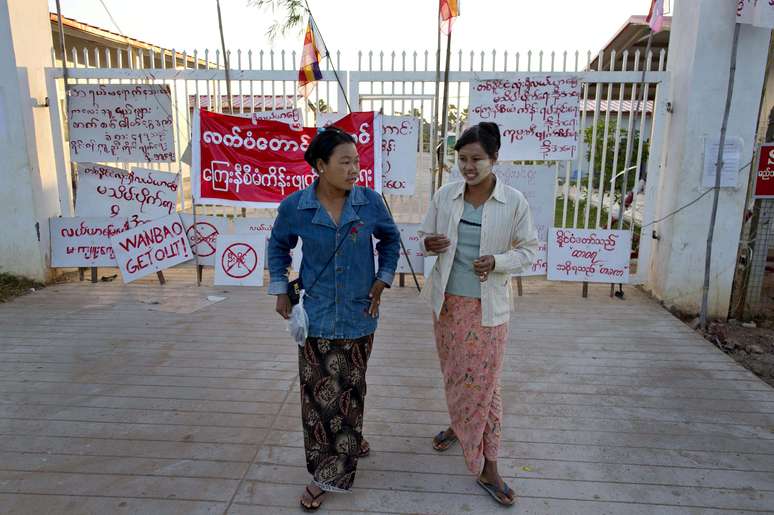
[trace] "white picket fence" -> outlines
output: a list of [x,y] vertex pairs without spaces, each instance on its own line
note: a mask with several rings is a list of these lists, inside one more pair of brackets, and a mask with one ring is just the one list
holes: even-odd
[[[183,184],[178,201],[181,210],[191,211],[190,168],[180,160],[189,143],[193,109],[201,107],[220,112],[247,113],[300,106],[307,124],[313,124],[315,110],[323,106],[330,112],[346,112],[345,90],[352,109],[381,111],[385,114],[414,114],[421,118],[421,151],[418,159],[416,195],[409,197],[387,196],[397,221],[404,223],[420,222],[431,197],[430,143],[434,135],[436,80],[434,52],[357,52],[357,70],[332,70],[329,62],[324,66],[323,78],[306,102],[296,96],[297,58],[296,52],[229,51],[231,94],[229,98],[220,51],[172,54],[181,65],[168,68],[160,50],[136,51],[95,50],[91,52],[72,48],[68,60],[69,84],[126,83],[167,84],[171,89],[177,157],[176,163],[153,166],[159,170],[180,172]],[[596,146],[581,142],[576,161],[554,163],[557,177],[557,200],[563,207],[554,225],[565,227],[611,227],[614,210],[617,214],[609,176],[605,176],[596,185],[593,172],[601,170],[611,137],[614,155],[613,170],[631,169],[638,183],[641,169],[648,173],[645,191],[636,196],[625,217],[639,236],[637,262],[648,263],[652,240],[650,230],[639,232],[636,228],[653,220],[666,114],[668,83],[664,51],[644,59],[640,52],[604,55],[532,52],[522,53],[493,52],[455,52],[449,82],[450,121],[445,133],[458,135],[464,122],[462,114],[468,105],[468,88],[471,80],[493,78],[509,72],[531,72],[570,73],[580,77],[583,83],[581,128],[592,127],[592,141],[603,138],[602,156],[596,155]],[[46,71],[63,217],[72,215],[73,197],[65,119],[63,72],[52,55],[52,67]],[[272,212],[197,205],[198,213],[231,216],[272,216]],[[622,140],[619,129],[641,132],[640,145],[634,149],[625,148],[633,139]],[[635,284],[644,281],[646,271],[639,267],[632,280]],[[642,80],[646,100],[636,112]],[[643,142],[650,142],[649,160],[643,162]],[[576,198],[588,199],[583,210]],[[596,57],[596,69],[589,68]],[[450,165],[453,157],[450,153],[446,159]],[[624,161],[631,154],[631,163]]]

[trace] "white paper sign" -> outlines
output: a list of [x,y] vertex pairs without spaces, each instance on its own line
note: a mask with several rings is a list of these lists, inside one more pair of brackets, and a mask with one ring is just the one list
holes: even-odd
[[123,218],[94,218],[75,217],[71,218],[50,218],[51,267],[115,267],[116,263],[114,251],[111,245],[110,237],[137,226]]
[[554,281],[565,281],[611,283],[628,283],[631,246],[631,233],[627,231],[596,229],[597,230],[551,228],[549,232],[548,249],[548,279]]
[[134,168],[131,172],[118,168],[92,163],[81,163],[78,167],[78,187],[76,201],[76,215],[84,217],[113,217],[136,218],[140,223],[170,215],[176,211],[179,182],[179,174]]
[[416,274],[422,274],[424,271],[424,254],[421,249],[420,238],[418,234],[421,224],[398,224],[402,240],[406,250],[400,249],[400,255],[396,271],[398,273],[411,273],[407,257],[410,261]]
[[249,114],[254,123],[258,120],[269,120],[280,121],[286,123],[295,129],[300,129],[304,127],[304,122],[301,110],[296,108],[297,109],[276,109],[268,111],[256,111]]
[[[724,143],[723,162],[723,167],[721,171],[721,178],[720,187],[726,187],[735,188],[739,186],[739,175],[743,142],[741,138],[726,138]],[[714,188],[716,179],[716,166],[719,147],[719,138],[705,140],[704,164],[702,182],[702,186],[706,188]]]
[[770,29],[774,28],[774,3],[770,0],[735,0],[737,5],[737,23],[748,24],[758,27]]
[[205,216],[197,215],[194,224],[194,215],[181,212],[180,216],[185,228],[187,237],[195,259],[190,263],[195,264],[198,260],[198,265],[207,266],[214,266],[216,249],[217,238],[219,235],[229,233],[229,226],[228,219],[224,217],[212,216]]
[[500,160],[574,160],[578,154],[578,147],[581,81],[579,77],[569,74],[526,73],[504,73],[499,79],[473,80],[470,85],[469,123],[492,122],[499,124],[502,145],[499,154]]
[[178,214],[174,214],[166,217],[157,219],[119,234],[111,236],[111,243],[115,253],[118,266],[121,271],[125,284],[194,258],[185,233],[185,228]]
[[[260,234],[264,235],[266,242],[265,253],[266,257],[265,262],[268,269],[268,243],[270,239],[275,220],[270,218],[234,218],[235,234]],[[300,238],[295,248],[291,250],[292,265],[293,271],[299,272],[303,255],[302,250],[302,241]]]
[[101,84],[97,85],[72,85],[68,87],[69,105],[69,131],[71,160],[76,162],[175,162],[175,156],[170,88],[166,85],[134,84]]
[[218,237],[215,265],[214,285],[251,286],[263,286],[264,262],[266,242],[265,235],[256,233],[254,234],[244,234],[222,235]]
[[382,126],[383,135],[382,140],[382,175],[383,193],[388,194],[406,196],[414,195],[416,186],[416,179],[418,152],[418,145],[420,128],[419,121],[416,117],[406,116],[384,116]]

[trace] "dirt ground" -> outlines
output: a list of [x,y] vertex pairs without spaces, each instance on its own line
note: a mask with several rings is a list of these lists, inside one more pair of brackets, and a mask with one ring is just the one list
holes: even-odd
[[731,357],[770,385],[774,388],[774,312],[772,315],[751,324],[733,320],[726,323],[712,323],[705,337]]

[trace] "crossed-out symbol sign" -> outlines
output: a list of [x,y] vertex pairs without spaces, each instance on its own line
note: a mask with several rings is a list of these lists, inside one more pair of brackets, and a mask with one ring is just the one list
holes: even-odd
[[200,257],[207,257],[215,253],[216,249],[216,239],[219,233],[216,227],[207,222],[198,222],[189,227],[186,232],[194,254]]
[[222,257],[222,264],[224,272],[230,277],[237,279],[241,279],[249,275],[255,270],[258,260],[257,254],[253,247],[245,243],[235,243],[226,248]]

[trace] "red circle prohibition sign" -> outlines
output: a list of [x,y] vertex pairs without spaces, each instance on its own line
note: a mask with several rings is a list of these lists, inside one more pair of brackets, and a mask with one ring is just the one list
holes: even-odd
[[245,243],[235,243],[226,248],[221,259],[223,268],[225,272],[228,276],[236,279],[240,279],[249,275],[255,270],[258,260],[257,254],[253,247]]
[[198,222],[189,227],[186,232],[193,251],[198,257],[207,257],[214,254],[216,250],[216,239],[219,233],[216,227],[208,222]]

